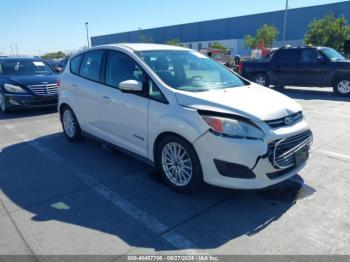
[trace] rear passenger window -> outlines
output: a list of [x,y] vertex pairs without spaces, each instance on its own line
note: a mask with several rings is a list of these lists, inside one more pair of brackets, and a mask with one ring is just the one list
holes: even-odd
[[79,72],[79,69],[83,55],[79,55],[77,56],[72,58],[70,62],[70,69],[73,74],[77,74],[78,76]]
[[292,64],[299,63],[300,59],[300,50],[296,49],[288,49],[284,50],[281,50],[279,53],[279,60],[278,58],[279,63],[284,64]]
[[96,51],[91,51],[84,54],[84,56],[80,69],[80,74],[81,76],[94,81],[100,81],[100,72],[102,60],[103,52],[105,51],[101,50],[94,50]]

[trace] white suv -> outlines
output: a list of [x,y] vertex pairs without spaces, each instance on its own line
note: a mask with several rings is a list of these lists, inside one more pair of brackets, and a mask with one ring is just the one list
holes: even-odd
[[59,89],[59,110],[65,135],[71,141],[77,141],[84,134],[89,134],[139,157],[156,167],[170,186],[179,192],[187,192],[196,190],[205,182],[210,184],[229,188],[248,189],[264,188],[288,179],[299,172],[306,164],[312,139],[312,134],[303,116],[301,107],[291,99],[277,92],[250,82],[242,78],[211,59],[193,50],[179,47],[153,44],[120,44],[95,47],[79,53],[72,57],[61,78],[61,85]]

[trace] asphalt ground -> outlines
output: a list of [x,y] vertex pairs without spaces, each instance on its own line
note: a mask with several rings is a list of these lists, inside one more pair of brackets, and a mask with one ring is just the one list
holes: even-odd
[[106,255],[105,261],[117,261],[123,255],[187,254],[236,255],[350,255],[350,99],[335,97],[329,89],[289,88],[281,91],[303,105],[306,117],[314,134],[314,141],[308,166],[296,176],[273,188],[255,191],[240,191],[207,186],[200,192],[188,195],[176,193],[168,188],[155,172],[148,166],[120,152],[113,150],[94,140],[88,139],[78,143],[70,143],[64,137],[57,113],[53,110],[41,110],[0,114],[0,255]]

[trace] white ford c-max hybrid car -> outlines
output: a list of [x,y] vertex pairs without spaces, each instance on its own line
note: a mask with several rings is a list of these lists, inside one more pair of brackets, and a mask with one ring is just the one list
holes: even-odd
[[181,192],[189,192],[198,189],[203,182],[222,187],[242,189],[255,189],[267,187],[288,179],[299,172],[306,165],[312,140],[312,134],[303,116],[302,107],[286,96],[274,91],[247,81],[211,59],[193,50],[180,47],[151,44],[119,44],[94,47],[74,55],[61,76],[58,108],[65,135],[71,141],[77,141],[84,134],[89,134],[137,156],[158,168],[163,177],[172,188]]

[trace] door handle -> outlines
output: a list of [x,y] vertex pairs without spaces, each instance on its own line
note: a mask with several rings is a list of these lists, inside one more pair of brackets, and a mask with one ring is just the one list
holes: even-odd
[[111,98],[107,96],[102,96],[103,99],[108,102],[111,102]]
[[78,88],[77,84],[73,84],[72,87],[74,88]]

